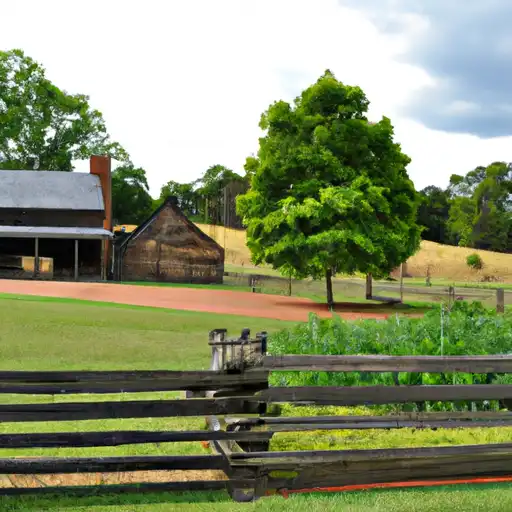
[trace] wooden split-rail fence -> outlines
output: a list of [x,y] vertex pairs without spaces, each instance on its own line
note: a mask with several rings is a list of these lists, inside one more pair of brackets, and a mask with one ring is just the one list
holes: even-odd
[[0,422],[38,422],[197,416],[206,417],[207,429],[191,431],[120,431],[0,434],[0,448],[17,449],[38,448],[97,447],[192,441],[210,442],[211,453],[201,455],[90,457],[22,457],[0,458],[0,474],[31,474],[101,473],[170,470],[217,470],[225,472],[227,479],[90,486],[22,488],[0,488],[0,494],[15,494],[71,492],[80,495],[102,492],[141,492],[227,489],[236,501],[249,501],[264,495],[287,490],[404,481],[512,475],[512,443],[391,449],[273,452],[268,448],[274,434],[299,431],[365,429],[512,427],[512,411],[408,413],[380,416],[332,416],[286,417],[277,415],[272,408],[281,403],[345,406],[443,401],[478,401],[487,400],[512,401],[512,385],[369,386],[353,387],[268,387],[269,371],[481,373],[486,374],[512,373],[512,356],[463,356],[459,357],[274,355],[267,354],[267,336],[264,332],[251,339],[248,329],[235,339],[228,339],[225,329],[210,332],[212,363],[209,371],[148,371],[0,372],[0,393],[31,395],[98,394],[175,391],[187,391],[183,399],[17,404],[0,404]]

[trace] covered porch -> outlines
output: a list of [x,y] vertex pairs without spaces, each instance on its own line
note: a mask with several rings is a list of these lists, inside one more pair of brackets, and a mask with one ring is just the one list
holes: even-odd
[[20,274],[24,278],[45,278],[41,269],[41,261],[45,265],[47,260],[52,259],[52,278],[64,280],[106,280],[108,276],[108,264],[109,242],[114,236],[111,232],[102,228],[76,227],[7,226],[0,226],[0,261],[0,266],[7,277],[16,277],[14,270],[22,264],[23,258],[33,258],[33,264],[28,272],[25,268]]

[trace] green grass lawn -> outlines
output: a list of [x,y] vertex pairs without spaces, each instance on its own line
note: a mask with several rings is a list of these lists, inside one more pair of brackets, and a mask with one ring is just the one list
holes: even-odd
[[[226,328],[235,336],[245,327],[272,332],[290,326],[286,322],[100,303],[91,303],[74,300],[0,295],[0,370],[35,370],[208,369],[210,361],[210,350],[207,343],[208,331],[215,328]],[[493,511],[510,510],[512,506],[512,486],[501,485],[471,488],[465,487],[407,491],[403,490],[366,492],[326,495],[293,496],[286,500],[281,497],[265,498],[254,504],[242,505],[233,503],[225,492],[212,493],[102,496],[87,498],[65,497],[0,498],[0,511],[58,511],[75,512],[124,511],[151,512],[175,510],[211,512],[249,510],[273,511],[289,509],[293,511],[310,510],[392,511],[397,510],[477,510],[484,507]],[[468,431],[458,437],[456,432],[428,431],[417,437],[410,431],[391,431],[378,434],[363,433],[358,441],[338,433],[303,436],[300,440],[283,433],[273,441],[275,450],[302,445],[308,438],[319,443],[330,442],[326,436],[335,436],[339,449],[345,444],[367,446],[408,446],[416,444],[450,444],[468,441]],[[122,429],[158,430],[203,428],[203,418],[148,419],[10,424],[0,424],[0,433],[76,431]],[[200,443],[170,443],[159,445],[140,445],[111,448],[0,450],[0,456],[25,455],[84,456],[180,454],[205,453]],[[119,395],[81,396],[72,395],[51,397],[0,395],[1,403],[22,403],[119,399]],[[495,433],[472,431],[471,442],[484,442],[507,435],[503,429]],[[174,393],[124,394],[121,399],[172,397]]]
[[0,369],[24,370],[69,369],[112,369],[205,369],[209,366],[211,350],[208,344],[208,331],[217,328],[228,328],[228,335],[238,336],[243,328],[251,328],[253,333],[264,330],[270,332],[287,327],[291,323],[275,320],[170,310],[148,307],[64,299],[0,294]]
[[47,498],[4,499],[0,501],[2,512],[125,512],[239,512],[243,511],[280,512],[339,512],[442,512],[461,512],[476,511],[509,512],[512,508],[512,486],[503,484],[447,486],[435,488],[392,490],[377,490],[341,493],[292,495],[287,499],[280,497],[268,497],[251,504],[234,503],[223,493],[194,493],[172,494],[102,496],[78,499],[73,497]]

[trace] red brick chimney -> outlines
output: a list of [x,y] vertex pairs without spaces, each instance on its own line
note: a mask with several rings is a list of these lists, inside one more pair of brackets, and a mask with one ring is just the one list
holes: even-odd
[[90,174],[99,176],[102,188],[105,210],[104,229],[111,231],[113,227],[112,224],[112,194],[111,171],[111,158],[107,156],[92,155],[90,159]]
[[[90,174],[99,176],[102,189],[105,211],[105,217],[103,223],[104,230],[112,231],[112,193],[111,170],[111,158],[107,156],[94,155],[90,157]],[[102,267],[101,272],[103,281],[107,279],[107,275],[110,262],[111,245],[109,240],[105,240],[102,244],[102,250],[103,254],[102,259]]]

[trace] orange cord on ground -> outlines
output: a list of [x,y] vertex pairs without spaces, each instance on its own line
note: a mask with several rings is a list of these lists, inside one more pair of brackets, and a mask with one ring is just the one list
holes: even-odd
[[[396,482],[371,484],[351,485],[336,487],[320,487],[308,489],[300,489],[292,490],[282,489],[277,492],[286,499],[289,494],[298,494],[318,492],[324,493],[329,492],[342,492],[363,490],[376,489],[396,488],[419,487],[430,487],[448,485],[497,483],[512,482],[512,476],[507,476],[503,477],[486,477],[467,479],[460,479],[433,481],[428,480],[424,481]],[[267,492],[267,495],[272,495],[272,492]]]

